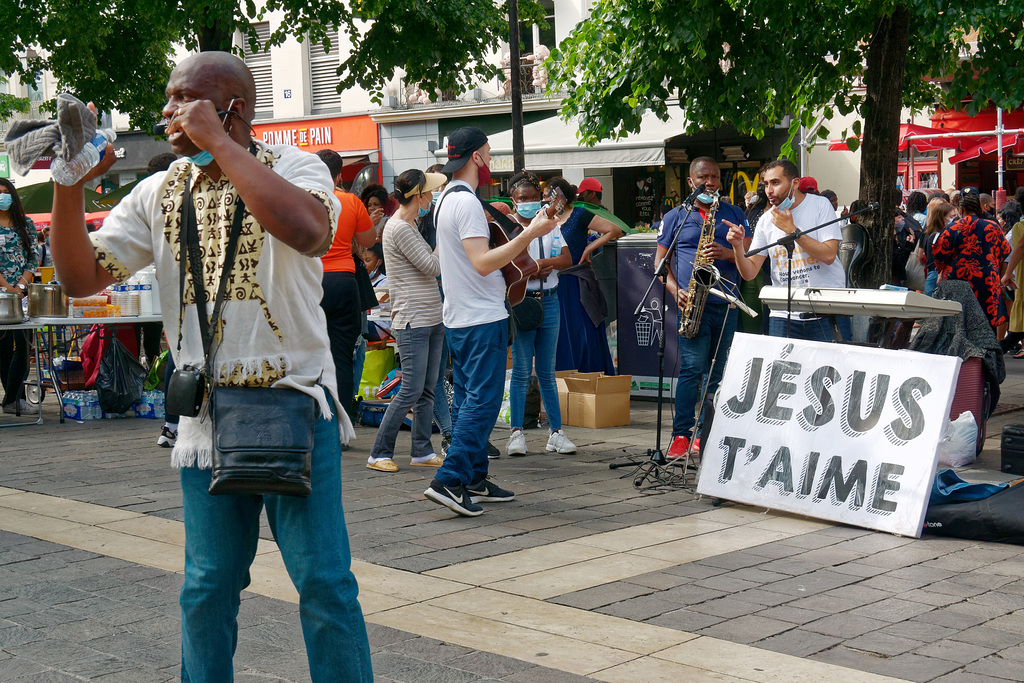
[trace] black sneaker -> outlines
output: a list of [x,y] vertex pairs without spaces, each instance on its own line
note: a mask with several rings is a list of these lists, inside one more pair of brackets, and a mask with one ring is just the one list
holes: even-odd
[[513,500],[516,495],[512,492],[501,488],[492,482],[486,476],[478,482],[467,486],[466,490],[469,494],[473,503],[488,502],[508,502]]
[[487,446],[487,454],[489,459],[496,459],[500,457],[500,450],[496,447],[488,439]]
[[171,430],[165,425],[162,429],[161,434],[157,441],[158,446],[166,448],[171,448],[174,446],[177,432]]
[[447,453],[449,448],[451,444],[451,436],[450,435],[446,436],[442,436],[441,449],[441,457],[443,458],[447,457]]
[[475,504],[466,488],[462,486],[447,487],[436,479],[432,479],[430,485],[424,494],[428,499],[451,510],[459,515],[471,517],[477,516],[483,513],[483,508]]

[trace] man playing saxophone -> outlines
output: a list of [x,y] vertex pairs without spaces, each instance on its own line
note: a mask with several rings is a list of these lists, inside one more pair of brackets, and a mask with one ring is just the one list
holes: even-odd
[[[676,246],[670,258],[667,285],[668,294],[674,298],[681,312],[685,310],[695,263],[715,266],[723,279],[735,284],[739,279],[733,248],[726,239],[732,224],[745,231],[744,244],[749,245],[751,236],[744,212],[716,196],[721,190],[721,171],[716,161],[709,157],[699,157],[690,162],[688,184],[692,190],[704,185],[704,190],[696,197],[692,214],[683,204],[667,213],[658,234],[655,264],[660,263],[667,253],[675,233]],[[687,334],[678,335],[679,372],[676,390],[671,445],[666,455],[670,460],[684,456],[693,444],[692,460],[700,445],[701,420],[695,419],[705,380],[710,375],[706,396],[713,396],[721,380],[727,356],[737,324],[737,310],[729,308],[728,303],[714,296],[708,296],[701,312],[692,306]],[[698,252],[703,233],[705,246]],[[717,202],[717,210],[711,210]]]

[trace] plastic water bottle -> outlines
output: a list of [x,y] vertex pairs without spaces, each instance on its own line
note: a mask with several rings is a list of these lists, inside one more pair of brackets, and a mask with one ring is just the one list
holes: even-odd
[[84,145],[83,149],[69,163],[58,157],[53,160],[50,168],[52,177],[57,183],[67,186],[73,185],[81,180],[103,157],[106,146],[116,140],[116,133],[111,129],[97,129],[95,137]]

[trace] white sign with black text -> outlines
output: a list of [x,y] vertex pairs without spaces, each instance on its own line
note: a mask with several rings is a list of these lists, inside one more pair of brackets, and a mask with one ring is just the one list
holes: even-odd
[[949,414],[961,358],[736,333],[715,404],[715,413],[699,476],[698,493],[710,496],[913,537],[920,536],[938,457],[939,444]]

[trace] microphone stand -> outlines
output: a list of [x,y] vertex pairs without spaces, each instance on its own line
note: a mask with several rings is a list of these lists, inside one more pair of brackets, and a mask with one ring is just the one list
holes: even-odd
[[[650,282],[634,312],[634,317],[639,314],[656,282],[660,279],[662,284],[662,332],[659,336],[658,361],[659,368],[657,398],[656,439],[655,448],[647,450],[647,460],[640,462],[630,458],[622,462],[613,462],[608,465],[613,470],[623,467],[635,466],[638,475],[634,480],[634,487],[640,489],[651,475],[660,480],[660,468],[668,464],[661,446],[662,427],[663,421],[664,359],[667,334],[664,323],[667,318],[667,287],[668,265],[677,245],[678,233],[695,210],[694,203],[697,196],[707,188],[702,184],[688,197],[681,208],[686,209],[686,215],[676,225],[672,233],[671,241],[662,260],[655,265],[655,271]],[[642,475],[638,472],[646,467]],[[670,483],[666,480],[660,483]]]
[[774,242],[749,251],[743,255],[748,258],[761,253],[776,246],[782,246],[786,249],[787,257],[787,301],[786,338],[791,338],[792,304],[792,265],[795,242],[801,237],[817,231],[822,228],[836,223],[855,215],[878,209],[880,203],[874,202],[863,208],[849,213],[845,216],[834,219],[805,230],[798,228]]

